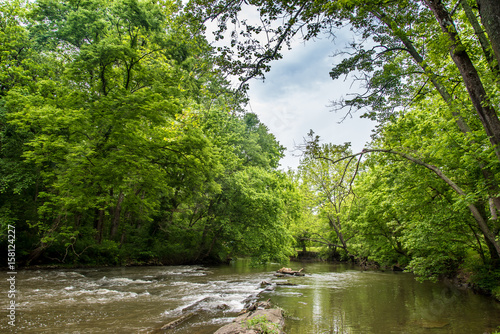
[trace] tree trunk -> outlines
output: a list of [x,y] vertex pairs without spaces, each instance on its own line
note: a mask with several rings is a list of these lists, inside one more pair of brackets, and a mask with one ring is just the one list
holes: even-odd
[[[492,254],[491,259],[500,258],[500,243],[496,239],[496,234],[489,228],[487,221],[481,213],[477,206],[473,204],[468,204],[468,207],[484,237],[491,244],[493,252],[497,254]],[[444,181],[457,193],[461,196],[466,196],[466,193],[456,184],[450,179],[437,167],[426,163],[418,159],[407,154],[390,150],[378,149],[365,149],[361,154],[372,152],[381,152],[395,154],[424,167],[432,171]]]
[[124,199],[124,195],[123,192],[120,192],[114,212],[113,217],[110,234],[110,239],[113,239],[116,235],[118,230],[119,222],[120,224],[121,205]]
[[460,0],[461,5],[466,15],[468,20],[473,28],[476,35],[477,36],[484,54],[489,66],[491,71],[497,76],[499,72],[499,64],[495,60],[495,56],[493,52],[492,53],[492,48],[487,36],[486,35],[484,30],[481,26],[477,20],[477,18],[472,9],[469,5],[468,0]]
[[[119,248],[121,248],[126,241],[126,226],[127,225],[123,224],[122,231]],[[126,222],[130,222],[131,218],[131,213],[130,211],[126,213],[125,223]]]
[[[41,241],[39,246],[35,249],[29,254],[28,259],[26,265],[28,265],[31,263],[36,261],[51,244]],[[44,234],[41,240],[44,240],[44,237],[46,237],[50,236],[57,230],[60,225],[62,220],[62,216],[58,215],[54,222],[49,230],[43,233]]]
[[[467,135],[472,132],[469,126],[458,111],[459,109],[454,102],[452,97],[443,83],[441,78],[435,74],[428,64],[414,46],[412,42],[402,29],[398,29],[397,23],[390,17],[380,11],[373,8],[372,13],[374,15],[391,29],[395,36],[399,38],[401,42],[405,45],[407,51],[417,64],[422,68],[424,72],[429,78],[431,82],[448,106],[456,120],[456,123],[461,132]],[[466,0],[460,0],[466,14],[480,40],[482,46],[489,63],[492,71],[498,70],[498,64],[494,64],[492,52],[488,52],[489,44],[486,37],[483,32],[479,31],[480,27],[471,9]],[[500,211],[500,198],[496,197],[500,190],[493,174],[489,168],[482,163],[478,163],[484,178],[487,182],[487,186],[493,202],[497,211]]]
[[381,11],[374,9],[371,12],[390,29],[391,29],[393,33],[404,45],[407,51],[413,59],[422,69],[440,95],[449,107],[456,120],[457,125],[463,133],[467,133],[471,132],[469,125],[465,121],[462,116],[458,113],[458,109],[451,95],[443,83],[441,78],[435,74],[433,70],[424,59],[422,55],[418,52],[413,43],[406,34],[403,29],[399,29],[397,23],[390,17]]
[[336,222],[331,218],[333,217],[328,217],[330,227],[333,228],[342,245],[342,248],[347,252],[348,252],[347,245],[343,235],[341,231],[340,222],[338,216],[337,218],[337,222]]
[[494,267],[499,268],[500,266],[500,256],[497,251],[495,244],[491,243],[485,236],[484,240],[488,248],[490,255],[490,259],[491,263]]
[[104,225],[104,210],[102,210],[96,209],[95,217],[96,215],[94,226],[97,232],[95,236],[95,239],[99,245],[102,241]]
[[444,33],[447,34],[450,42],[450,53],[453,60],[460,72],[472,103],[491,142],[498,160],[500,161],[500,120],[497,115],[495,109],[491,106],[491,102],[487,96],[486,92],[478,73],[471,60],[467,52],[465,47],[461,42],[460,38],[450,15],[441,0],[424,0],[428,7],[432,10]]
[[204,227],[199,246],[197,253],[197,254],[194,260],[195,262],[200,260],[204,251],[206,247],[206,237],[208,233],[209,229],[209,225],[207,222]]
[[44,243],[40,243],[42,244],[35,249],[29,254],[28,259],[26,263],[26,266],[28,266],[32,263],[37,261],[39,257],[43,254],[44,250],[48,247],[48,245]]
[[500,0],[477,0],[478,9],[481,17],[481,21],[487,33],[494,53],[497,60],[498,64],[500,64]]

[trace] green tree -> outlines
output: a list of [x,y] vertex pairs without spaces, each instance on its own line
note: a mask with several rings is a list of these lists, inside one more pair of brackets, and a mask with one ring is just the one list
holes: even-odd
[[[134,0],[101,1],[41,0],[25,15],[27,21],[15,21],[21,34],[9,34],[11,39],[29,38],[31,50],[24,58],[48,67],[41,73],[37,67],[27,67],[28,74],[36,80],[25,86],[21,79],[5,80],[5,96],[0,107],[3,131],[1,165],[7,176],[2,182],[2,210],[8,214],[4,225],[15,219],[24,220],[19,232],[31,235],[23,258],[26,263],[41,261],[116,263],[126,261],[174,263],[225,259],[231,255],[249,255],[266,259],[284,260],[290,245],[286,224],[284,203],[288,195],[281,188],[287,184],[286,178],[276,170],[283,148],[253,114],[239,115],[243,101],[232,92],[220,71],[214,67],[211,48],[195,26],[186,26],[178,3],[166,1],[156,3]],[[26,214],[17,215],[24,206]],[[10,64],[12,56],[3,63]]]
[[[414,122],[398,129],[398,141],[386,137],[384,147],[375,147],[370,150],[397,156],[425,168],[441,178],[459,197],[455,200],[469,210],[489,249],[490,256],[494,260],[500,257],[500,244],[498,238],[498,212],[500,208],[498,178],[500,131],[498,113],[499,88],[498,81],[498,61],[495,49],[498,44],[498,31],[494,28],[498,23],[497,11],[499,6],[492,0],[473,2],[429,1],[353,1],[328,2],[270,1],[245,3],[259,10],[261,21],[255,24],[242,23],[242,29],[233,31],[232,40],[236,46],[234,54],[222,49],[225,62],[231,55],[238,59],[235,74],[244,74],[243,83],[250,78],[263,75],[269,68],[270,62],[280,58],[280,51],[298,34],[305,40],[327,33],[335,35],[338,28],[347,25],[359,36],[350,44],[350,50],[338,53],[344,56],[329,74],[334,79],[353,73],[364,82],[365,91],[349,99],[338,101],[337,108],[347,108],[348,113],[362,109],[366,110],[365,116],[378,120],[382,124],[398,121],[401,111],[417,108],[430,114],[436,108],[442,110],[444,129],[435,130],[451,132],[462,151],[442,147],[428,157],[421,137],[413,135],[428,127],[426,117],[418,118],[421,124]],[[218,18],[221,32],[230,28],[229,22],[237,22],[243,2],[226,2],[194,1],[206,19]],[[478,178],[459,177],[448,167],[449,163],[439,158],[439,154],[459,162],[453,166]],[[388,132],[380,130],[380,137],[388,136]],[[463,150],[469,158],[460,160]],[[420,102],[429,104],[421,109]],[[482,20],[477,20],[478,10]],[[259,38],[264,33],[268,38]],[[483,33],[485,28],[489,36]]]
[[[324,247],[330,245],[331,239],[319,240],[328,234],[328,229],[320,218],[316,211],[317,203],[315,194],[309,188],[307,183],[302,181],[301,173],[292,169],[288,171],[288,177],[293,184],[293,193],[294,201],[289,204],[289,215],[291,222],[289,229],[295,240],[295,247],[301,249],[304,255],[307,251],[307,247],[319,245]],[[314,238],[315,241],[310,240]]]
[[51,75],[52,70],[39,54],[35,50],[27,28],[28,21],[29,3],[22,1],[10,1],[0,3],[0,145],[0,236],[6,236],[7,225],[15,225],[17,230],[19,254],[23,255],[37,237],[29,233],[28,222],[36,220],[37,212],[36,205],[40,176],[40,171],[36,169],[34,165],[25,163],[21,157],[24,149],[22,145],[33,137],[33,132],[22,130],[13,124],[9,123],[8,110],[6,106],[6,95],[13,89],[20,89],[28,93],[41,76]]
[[[290,199],[286,190],[289,186],[287,179],[282,173],[275,170],[275,164],[282,155],[282,148],[253,114],[238,116],[217,108],[213,108],[203,114],[202,129],[214,145],[212,151],[218,152],[221,171],[213,177],[218,187],[208,191],[198,192],[190,191],[186,192],[180,191],[173,201],[166,201],[162,206],[159,224],[162,233],[166,233],[166,238],[177,245],[170,252],[180,252],[180,257],[190,257],[196,261],[221,261],[233,256],[243,255],[251,256],[258,261],[274,260],[283,262],[291,252],[290,236],[287,228],[286,204]],[[193,241],[190,247],[182,247],[181,243]],[[184,199],[178,194],[184,194],[191,199]],[[182,187],[186,182],[182,181],[178,186]],[[193,254],[186,254],[188,249]]]
[[326,242],[329,247],[341,249],[345,254],[350,255],[350,247],[348,243],[355,233],[349,226],[349,216],[351,203],[354,198],[352,190],[353,182],[359,165],[352,162],[354,158],[348,159],[346,163],[338,163],[337,160],[341,160],[352,154],[349,142],[343,145],[323,144],[318,144],[316,136],[307,146],[304,157],[301,161],[299,168],[301,180],[304,186],[311,194],[312,200],[319,219],[323,221],[327,228],[325,233],[314,236],[310,240]]
[[413,270],[425,277],[452,271],[459,267],[468,250],[475,252],[484,264],[498,265],[498,252],[495,245],[498,234],[498,223],[496,219],[488,220],[489,208],[489,186],[482,175],[480,166],[492,158],[493,152],[484,150],[484,146],[464,141],[460,130],[450,125],[455,121],[447,115],[448,109],[438,107],[440,102],[426,101],[385,125],[371,148],[363,151],[375,153],[368,160],[369,168],[364,174],[360,184],[361,202],[358,211],[360,215],[354,221],[368,231],[379,231],[364,238],[372,244],[383,241],[386,245],[383,253],[375,256],[387,256],[389,260],[408,261]]

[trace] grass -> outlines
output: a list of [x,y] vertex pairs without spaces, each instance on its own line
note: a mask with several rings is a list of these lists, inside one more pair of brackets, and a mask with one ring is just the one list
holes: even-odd
[[246,326],[248,329],[252,329],[257,331],[258,333],[267,334],[279,334],[280,330],[279,325],[268,320],[266,316],[257,316],[253,318],[246,321]]

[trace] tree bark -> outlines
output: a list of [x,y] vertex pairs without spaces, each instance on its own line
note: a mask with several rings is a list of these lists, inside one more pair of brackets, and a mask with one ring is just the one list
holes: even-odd
[[210,224],[206,223],[203,230],[202,237],[201,235],[201,240],[197,254],[194,260],[195,262],[199,260],[200,260],[201,257],[206,247],[206,237],[209,231],[209,225]]
[[[119,248],[121,248],[126,241],[126,234],[127,230],[125,225],[123,224],[122,228],[122,232],[120,242]],[[130,211],[126,213],[126,217],[125,220],[126,222],[130,222],[131,213]]]
[[44,243],[40,243],[42,244],[39,246],[30,253],[28,257],[26,264],[28,266],[32,263],[36,262],[40,256],[41,256],[48,245]]
[[342,248],[347,252],[348,252],[347,245],[342,232],[341,233],[341,228],[339,219],[338,217],[336,218],[337,222],[334,221],[332,217],[329,216],[328,218],[330,227],[333,228],[342,245]]
[[492,48],[487,36],[486,35],[484,30],[479,23],[475,14],[472,9],[469,5],[468,0],[460,0],[460,3],[466,15],[468,20],[473,28],[476,35],[477,36],[482,49],[491,71],[497,76],[499,72],[499,64],[495,60],[495,56],[493,52],[492,53]]
[[496,0],[476,0],[481,18],[481,21],[487,33],[494,53],[498,64],[500,64],[500,1]]
[[98,244],[102,242],[104,223],[104,210],[95,209],[96,212],[95,215],[96,216],[94,226],[97,232],[95,238]]
[[491,106],[491,102],[488,97],[479,75],[468,54],[465,47],[461,42],[460,38],[450,15],[441,0],[423,0],[434,14],[441,27],[442,31],[447,34],[450,42],[450,53],[453,60],[460,72],[472,103],[491,142],[498,160],[500,161],[500,120],[497,115],[495,109]]
[[113,239],[116,235],[120,221],[121,207],[121,205],[124,199],[124,195],[123,192],[120,192],[114,212],[112,224],[110,234],[110,238]]

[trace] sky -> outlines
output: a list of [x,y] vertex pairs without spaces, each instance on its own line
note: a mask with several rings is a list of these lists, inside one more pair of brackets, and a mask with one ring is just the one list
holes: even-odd
[[[249,105],[247,110],[258,115],[260,120],[286,149],[285,156],[281,161],[281,168],[285,170],[289,168],[297,168],[300,160],[300,153],[296,147],[303,143],[311,129],[320,137],[322,143],[344,144],[346,142],[351,142],[353,152],[361,151],[370,138],[375,122],[360,118],[361,113],[355,113],[350,117],[345,117],[346,113],[341,111],[333,112],[330,106],[332,101],[345,97],[357,89],[351,87],[351,80],[332,80],[328,74],[338,59],[331,56],[337,51],[344,48],[353,38],[352,33],[347,29],[343,29],[334,40],[326,37],[307,42],[295,41],[290,51],[285,48],[282,52],[283,58],[272,63],[270,72],[266,73],[266,80],[255,79],[249,80]],[[252,20],[258,20],[257,11],[244,7],[240,18]],[[215,30],[215,22],[207,27],[209,32],[206,36],[211,36],[210,31]],[[238,81],[235,86],[239,85]]]
[[338,59],[331,57],[336,50],[345,46],[350,39],[346,33],[343,38],[339,37],[334,41],[326,38],[306,43],[298,43],[289,51],[285,51],[284,57],[271,64],[271,71],[267,73],[264,81],[256,79],[250,81],[249,97],[250,101],[248,110],[258,115],[261,122],[265,124],[281,144],[286,147],[285,158],[281,160],[281,166],[285,171],[289,167],[294,168],[298,167],[300,152],[296,151],[296,146],[304,142],[304,138],[311,129],[322,139],[322,143],[342,144],[346,142],[351,142],[353,152],[361,151],[369,139],[376,122],[360,118],[362,112],[356,113],[342,121],[347,113],[340,111],[334,112],[330,106],[331,102],[354,92],[350,80],[339,79],[335,81],[330,78],[329,72]]

